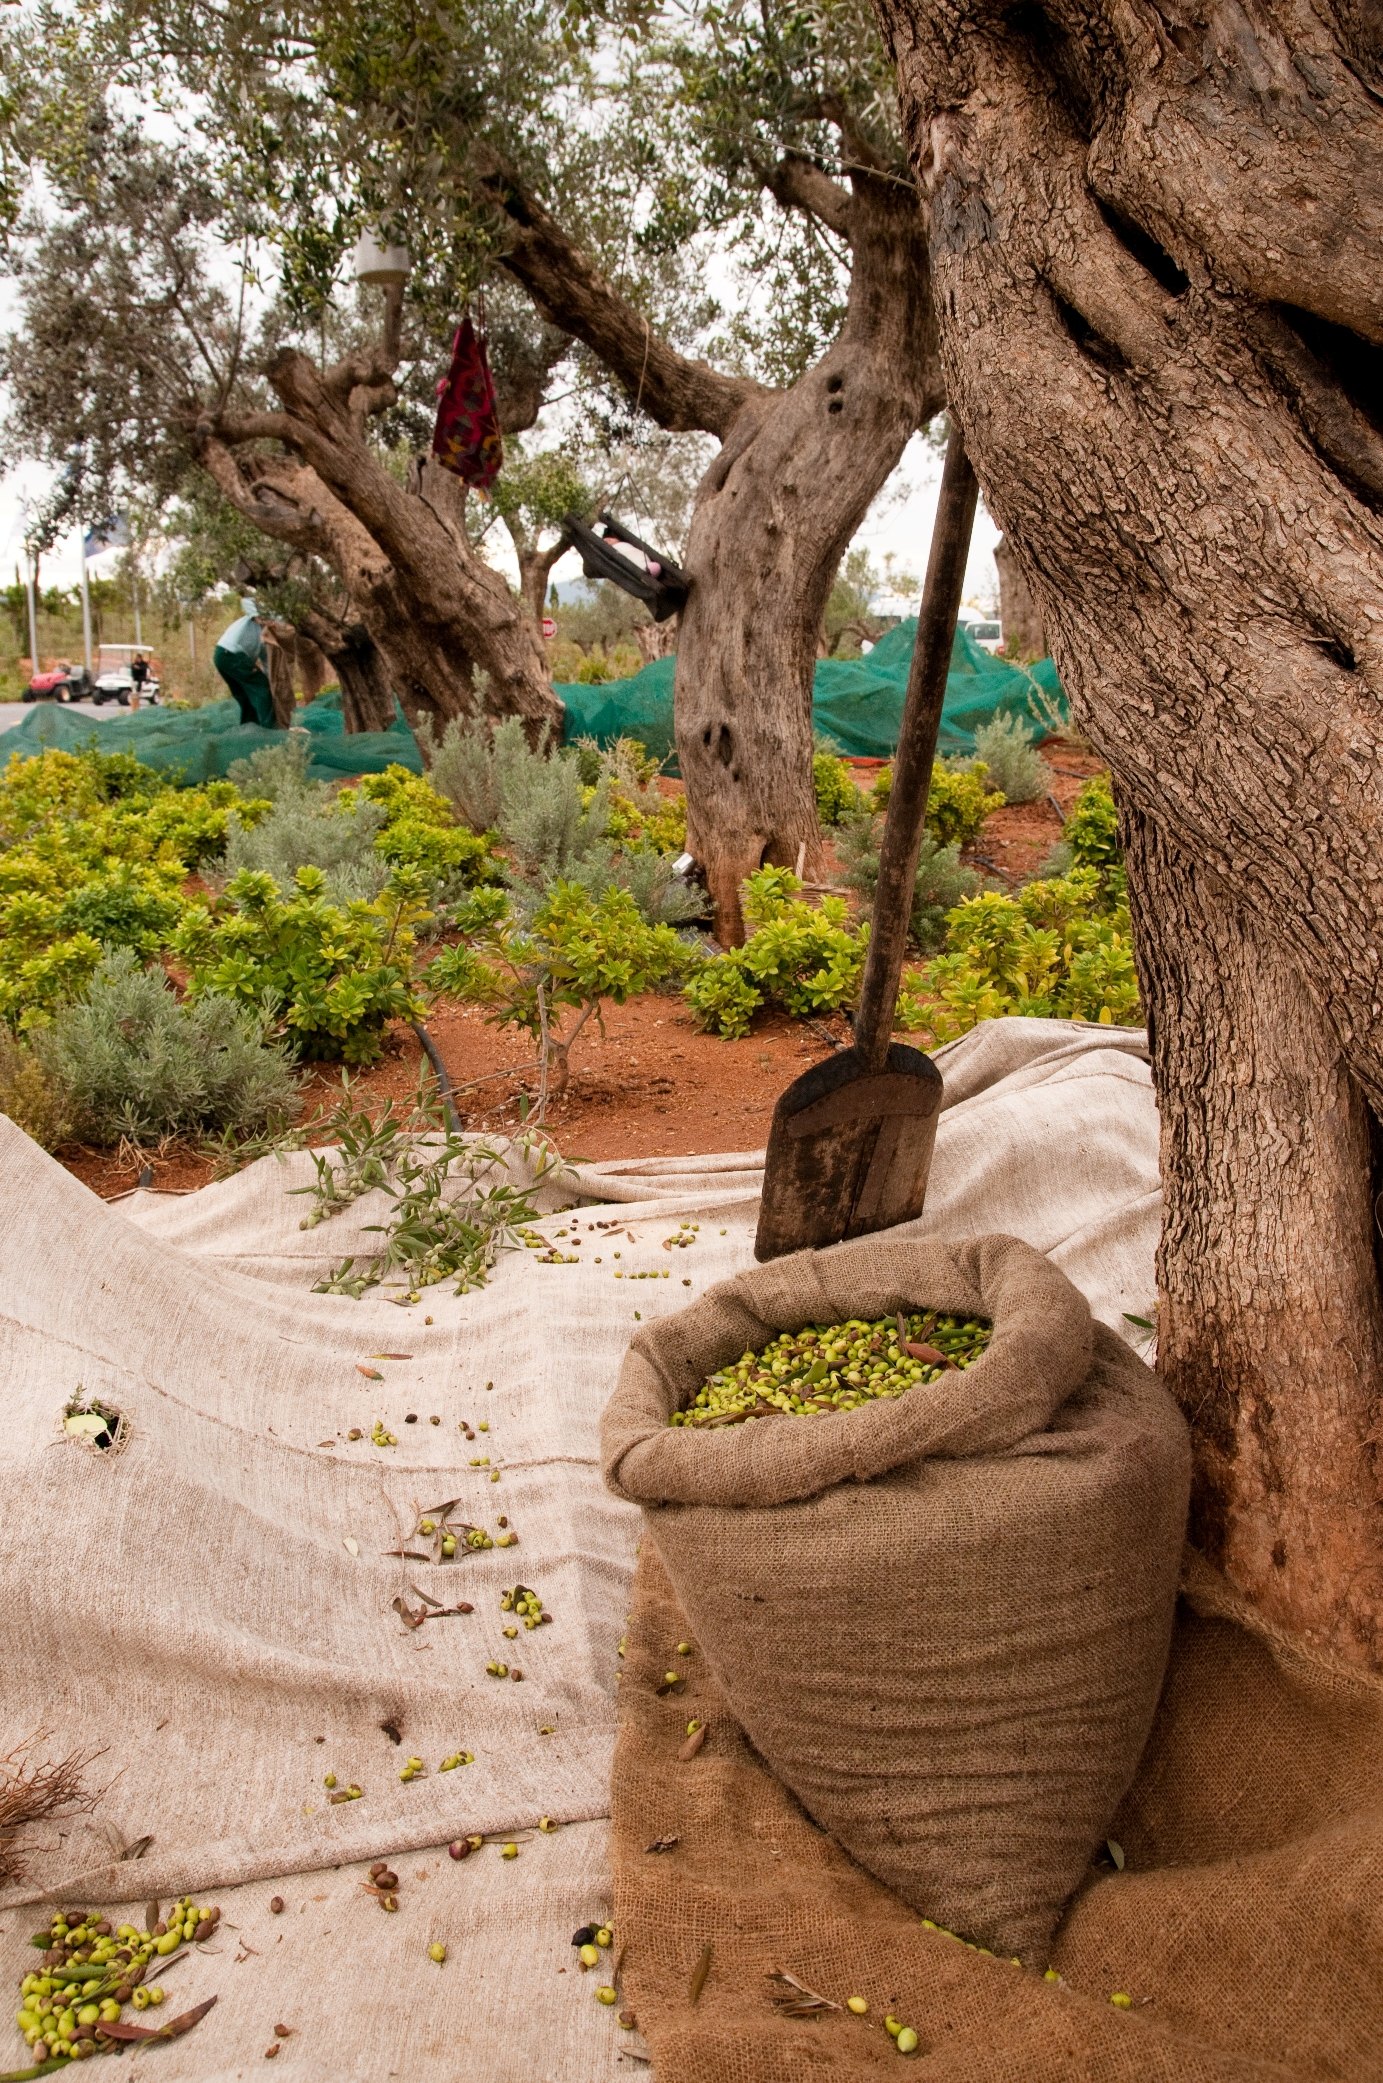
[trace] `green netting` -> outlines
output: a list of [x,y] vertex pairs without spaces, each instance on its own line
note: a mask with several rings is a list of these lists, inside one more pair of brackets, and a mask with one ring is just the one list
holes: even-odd
[[[855,661],[819,660],[815,669],[813,712],[816,729],[832,737],[847,756],[890,758],[894,754],[917,625],[910,617],[885,635],[868,656]],[[1067,711],[1055,666],[1049,658],[1025,668],[986,652],[961,628],[956,632],[941,725],[939,751],[952,756],[973,753],[975,729],[1001,712],[1027,714],[1045,729],[1053,712]],[[562,685],[556,690],[567,706],[566,738],[589,736],[604,744],[623,734],[639,739],[660,759],[673,752],[673,658],[653,662],[630,679],[598,685]]]
[[[35,704],[19,725],[0,736],[0,755],[33,753],[50,746],[73,750],[91,741],[131,751],[151,766],[180,774],[189,785],[224,776],[230,764],[272,739],[273,733],[240,722],[235,702],[224,699],[193,711],[141,710],[121,718],[118,727],[50,703]],[[889,758],[894,753],[916,627],[911,618],[887,634],[867,657],[857,661],[819,660],[815,672],[814,721],[848,756]],[[1023,668],[985,652],[962,629],[957,631],[942,717],[940,751],[951,756],[973,752],[975,728],[1001,712],[1028,714],[1043,726],[1066,705],[1051,659]],[[640,739],[655,757],[672,761],[674,659],[666,657],[623,681],[595,685],[562,684],[555,691],[566,706],[566,740],[590,736],[603,745],[623,735]],[[380,771],[393,762],[421,772],[418,748],[400,713],[388,732],[345,736],[338,693],[331,693],[298,710],[297,723],[312,734],[311,774],[327,781]]]
[[[125,749],[156,769],[179,775],[185,784],[194,785],[225,776],[231,764],[273,741],[280,733],[241,723],[236,702],[224,698],[194,710],[143,709],[109,722],[50,703],[35,704],[20,724],[0,735],[0,759],[11,753],[34,753],[50,747],[73,751],[92,743],[105,750]],[[298,710],[296,722],[312,734],[310,772],[313,778],[327,781],[382,771],[393,762],[421,772],[421,762],[415,740],[399,712],[389,732],[345,736],[338,693],[331,693]]]

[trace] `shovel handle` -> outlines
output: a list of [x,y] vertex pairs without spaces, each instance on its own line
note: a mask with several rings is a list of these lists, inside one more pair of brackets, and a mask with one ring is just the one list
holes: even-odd
[[962,431],[952,420],[883,836],[870,939],[854,1028],[854,1047],[865,1069],[881,1071],[887,1058],[901,978],[933,764],[978,494],[977,480],[966,453]]

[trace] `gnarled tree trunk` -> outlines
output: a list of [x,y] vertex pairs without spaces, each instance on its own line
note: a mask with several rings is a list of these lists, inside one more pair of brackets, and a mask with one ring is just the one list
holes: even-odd
[[311,610],[304,616],[302,633],[336,677],[340,693],[343,722],[347,734],[387,731],[395,719],[395,697],[383,656],[361,622],[346,617],[336,618]]
[[1011,11],[963,0],[878,0],[896,54],[909,146],[932,203],[932,267],[948,386],[993,512],[1029,580],[1079,722],[1109,761],[1124,808],[1165,1155],[1161,1360],[1197,1437],[1196,1536],[1273,1617],[1362,1662],[1383,1663],[1382,1313],[1375,1255],[1373,1116],[1383,1116],[1383,434],[1383,270],[1383,82],[1351,14],[1275,0],[1246,13],[1231,0],[1061,0]]
[[743,406],[697,492],[683,565],[692,583],[678,638],[675,735],[688,797],[688,846],[704,862],[721,937],[740,937],[740,880],[763,863],[796,866],[803,844],[810,869],[818,870],[819,829],[812,783],[812,694],[817,635],[840,560],[915,429],[941,407],[924,239],[912,191],[861,179],[850,201],[853,266],[847,321],[828,353],[788,391],[759,394]]
[[847,126],[852,171],[848,188],[798,155],[787,155],[765,178],[777,200],[816,219],[851,248],[851,282],[846,320],[828,353],[792,387],[780,391],[725,376],[668,348],[512,177],[495,175],[491,191],[509,214],[514,239],[505,260],[547,318],[586,343],[657,423],[673,431],[705,430],[723,444],[698,488],[682,566],[691,586],[680,620],[675,687],[676,743],[687,796],[689,846],[703,865],[722,942],[743,937],[739,884],[762,863],[819,866],[820,831],[812,785],[812,681],[818,629],[841,557],[912,434],[942,407],[924,233],[911,183],[883,164]]
[[373,352],[354,354],[323,371],[297,349],[278,352],[265,370],[283,409],[273,412],[203,414],[194,431],[200,458],[223,492],[264,531],[325,558],[336,572],[362,623],[386,660],[390,678],[410,724],[439,726],[474,709],[476,669],[485,673],[485,707],[496,716],[518,715],[535,735],[562,725],[539,632],[500,574],[468,542],[456,481],[425,457],[406,488],[391,475],[366,438],[369,417],[394,399],[392,372],[398,357],[398,301],[390,297],[383,340]]
[[1000,589],[1000,617],[1006,651],[1022,660],[1031,661],[1045,657],[1047,649],[1041,615],[1016,556],[1005,537],[995,545],[994,554]]

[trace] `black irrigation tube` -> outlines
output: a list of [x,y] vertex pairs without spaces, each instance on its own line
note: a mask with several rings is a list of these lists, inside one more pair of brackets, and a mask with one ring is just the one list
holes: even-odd
[[410,1024],[433,1070],[444,1115],[449,1131],[459,1135],[463,1129],[463,1124],[455,1103],[454,1092],[450,1077],[438,1048],[421,1020],[413,1020]]

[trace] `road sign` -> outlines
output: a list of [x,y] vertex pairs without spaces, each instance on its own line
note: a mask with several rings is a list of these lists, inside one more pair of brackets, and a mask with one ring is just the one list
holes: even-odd
[[554,619],[550,617],[544,617],[542,623],[542,634],[545,639],[552,640],[557,634],[557,625]]

